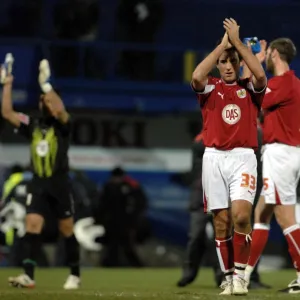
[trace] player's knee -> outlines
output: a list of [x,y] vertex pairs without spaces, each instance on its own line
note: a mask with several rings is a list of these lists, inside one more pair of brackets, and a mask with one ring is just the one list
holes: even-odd
[[261,196],[256,206],[254,213],[254,219],[255,223],[259,223],[268,224],[271,222],[272,214],[273,216],[274,207],[273,205],[267,204],[265,202],[264,197]]
[[253,207],[251,202],[244,200],[237,200],[232,202],[232,217],[235,231],[242,232],[247,231],[250,229],[251,225],[251,216]]
[[36,214],[28,214],[26,217],[26,232],[31,233],[41,233],[43,226],[44,222],[44,218],[40,215]]
[[240,212],[236,212],[233,214],[233,218],[234,226],[237,231],[242,231],[239,229],[244,229],[248,227],[251,223],[251,213],[250,213],[247,211],[238,211]]
[[74,227],[73,218],[67,218],[69,219],[61,220],[59,222],[59,229],[61,233],[64,237],[69,237],[73,235],[73,231]]
[[270,205],[270,207],[266,207],[263,209],[255,209],[254,215],[254,219],[255,223],[257,223],[270,224],[272,217],[273,213],[273,209]]
[[297,224],[295,214],[295,206],[293,205],[285,205],[287,206],[282,205],[280,206],[276,206],[275,211],[276,220],[279,225],[283,230]]

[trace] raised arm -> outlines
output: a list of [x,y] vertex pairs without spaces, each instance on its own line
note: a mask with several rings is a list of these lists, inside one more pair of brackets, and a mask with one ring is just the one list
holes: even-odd
[[52,89],[52,90],[45,94],[44,98],[44,102],[47,107],[52,115],[52,116],[56,118],[60,123],[65,124],[69,122],[70,117],[67,111],[66,110],[62,100],[60,96]]
[[69,119],[69,115],[66,110],[62,100],[60,96],[55,92],[50,82],[51,72],[48,60],[45,59],[40,62],[39,69],[39,77],[38,79],[40,86],[41,89],[45,95],[43,100],[49,111],[52,115],[54,117],[61,123],[64,124],[68,123]]
[[[266,54],[267,42],[264,40],[260,40],[261,51],[255,55],[260,63],[262,64],[264,62],[266,58]],[[243,71],[242,78],[249,78],[253,75],[252,74],[248,66],[244,62],[243,67]],[[248,45],[248,48],[251,52],[251,46]]]
[[255,55],[249,50],[247,46],[243,44],[239,37],[239,27],[234,19],[230,18],[231,19],[225,19],[224,23],[224,27],[228,34],[230,41],[237,50],[242,57],[245,63],[248,67],[253,75],[252,81],[253,85],[256,90],[260,90],[266,87],[267,81],[266,75],[263,68]]
[[1,111],[3,118],[13,125],[17,127],[21,126],[20,125],[20,114],[14,111],[12,103],[12,91],[13,77],[12,75],[8,75],[3,82],[2,100],[1,105]]
[[225,33],[221,43],[199,64],[198,65],[194,71],[192,77],[192,85],[195,91],[203,91],[207,83],[208,75],[211,71],[215,65],[219,58],[223,52],[225,50],[231,46],[228,40],[228,36],[227,33]]

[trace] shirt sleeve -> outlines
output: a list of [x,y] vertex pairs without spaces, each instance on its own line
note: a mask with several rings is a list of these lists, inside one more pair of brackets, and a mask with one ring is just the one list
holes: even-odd
[[215,88],[216,80],[216,78],[212,77],[208,77],[207,82],[205,86],[204,90],[200,91],[196,90],[191,82],[191,87],[194,92],[196,93],[198,101],[201,104],[199,105],[203,105],[205,102],[209,97]]
[[57,129],[61,132],[62,135],[67,137],[68,136],[70,135],[71,131],[71,120],[69,119],[67,123],[64,124],[58,121],[57,121],[56,125]]
[[20,126],[17,128],[15,130],[16,133],[25,136],[26,138],[30,138],[32,134],[33,128],[33,119],[29,116],[25,114],[21,113],[18,113],[18,117],[20,122]]
[[261,89],[260,90],[256,90],[253,84],[250,78],[249,81],[247,84],[247,87],[249,91],[250,89],[252,100],[256,103],[260,106],[261,106],[266,92],[267,86],[267,85]]
[[289,82],[285,82],[280,78],[276,78],[276,80],[270,81],[266,90],[266,93],[262,104],[262,108],[264,109],[268,109],[272,107],[276,106],[287,101],[290,97],[291,90]]

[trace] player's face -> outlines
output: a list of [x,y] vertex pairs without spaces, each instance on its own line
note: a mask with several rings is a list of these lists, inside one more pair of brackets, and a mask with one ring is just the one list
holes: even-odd
[[39,109],[42,113],[44,117],[46,117],[50,116],[50,113],[46,105],[45,104],[45,100],[44,95],[41,95],[40,98],[39,105]]
[[227,83],[232,83],[236,81],[238,77],[240,66],[240,62],[237,51],[224,51],[220,57],[218,62],[217,67],[220,73],[221,78]]
[[271,52],[273,52],[271,48],[269,48],[267,49],[266,58],[266,70],[271,73],[275,72],[274,71],[274,64],[272,58],[273,54],[272,56],[273,53]]

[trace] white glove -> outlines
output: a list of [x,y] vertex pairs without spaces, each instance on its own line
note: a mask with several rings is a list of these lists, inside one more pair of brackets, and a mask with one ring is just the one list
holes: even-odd
[[5,60],[1,67],[1,71],[0,78],[2,84],[5,84],[8,75],[11,75],[14,61],[14,57],[13,56],[11,53],[7,53],[5,57]]
[[40,87],[43,92],[43,93],[47,93],[51,91],[53,89],[51,84],[50,83],[51,72],[48,60],[44,59],[40,62],[39,69],[39,75],[38,79]]
[[105,228],[101,225],[99,225],[95,224],[95,220],[91,217],[86,217],[88,218],[79,219],[74,225],[74,233],[77,239],[79,244],[85,249],[89,251],[99,251],[102,249],[102,245],[98,243],[95,241],[97,237],[100,238],[104,236],[105,232]]

